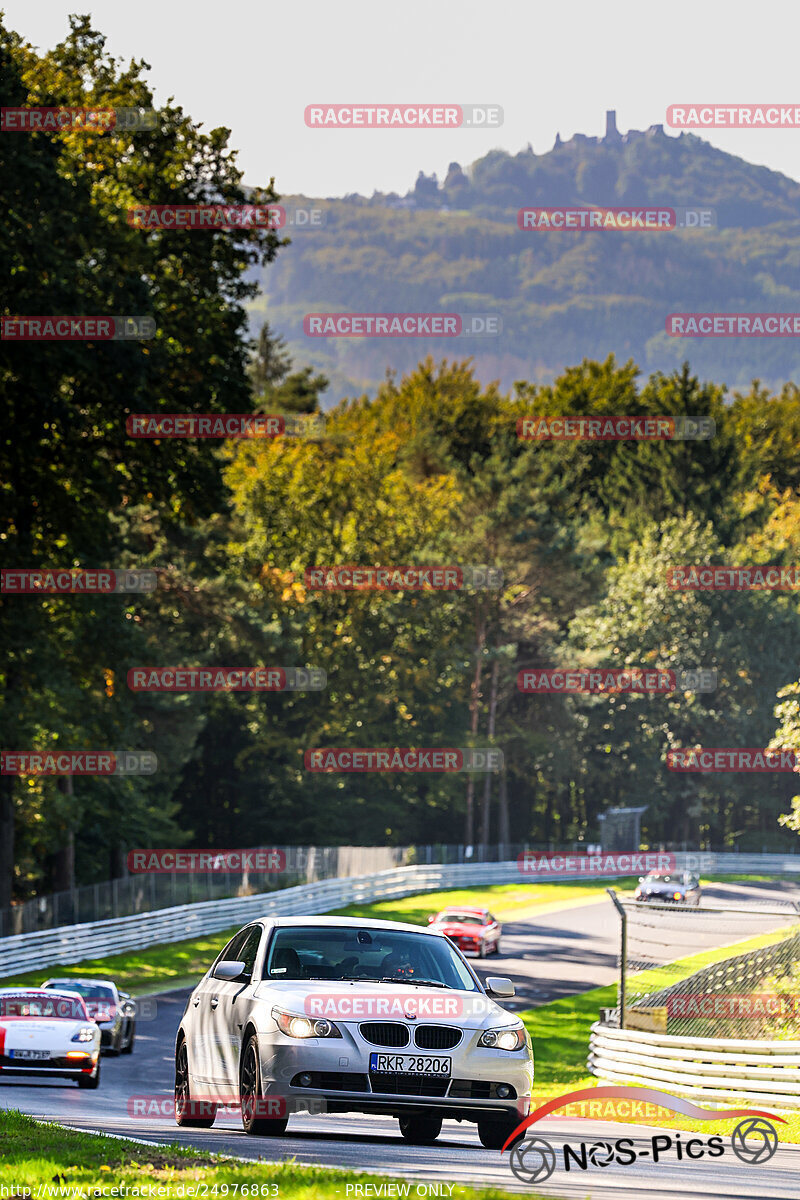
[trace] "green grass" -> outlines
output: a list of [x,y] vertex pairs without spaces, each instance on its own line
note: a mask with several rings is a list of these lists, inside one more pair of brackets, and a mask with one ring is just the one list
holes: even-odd
[[[162,944],[69,965],[54,965],[0,979],[0,986],[37,986],[47,977],[111,976],[120,988],[137,995],[195,985],[219,951],[241,926],[236,926],[227,930],[180,942]],[[488,906],[500,919],[509,919],[553,902],[566,901],[574,902],[604,894],[605,885],[566,881],[555,884],[516,884],[452,891],[435,892],[369,905],[351,906],[337,911],[339,915],[351,915],[426,924],[428,915],[449,904],[467,904]],[[627,879],[608,883],[623,889],[635,887],[634,881]]]
[[366,905],[354,905],[339,909],[335,915],[367,917],[426,925],[428,916],[446,907],[462,905],[488,907],[501,922],[522,918],[528,913],[553,903],[576,903],[604,896],[606,886],[612,886],[622,891],[631,891],[636,885],[634,878],[608,879],[602,883],[589,883],[581,881],[563,881],[558,883],[493,885],[488,887],[425,893]]
[[[0,1186],[15,1185],[18,1200],[35,1195],[38,1185],[60,1185],[65,1189],[75,1187],[74,1196],[91,1197],[93,1188],[104,1188],[102,1195],[109,1198],[111,1189],[125,1183],[131,1187],[155,1185],[155,1194],[166,1200],[189,1195],[189,1186],[206,1183],[208,1198],[223,1195],[223,1186],[227,1184],[229,1200],[241,1194],[241,1187],[259,1185],[259,1196],[279,1196],[283,1200],[346,1200],[346,1185],[366,1181],[363,1172],[297,1165],[292,1160],[280,1163],[258,1162],[241,1163],[225,1156],[213,1156],[172,1144],[167,1147],[149,1147],[129,1141],[81,1133],[54,1124],[38,1122],[13,1110],[0,1112],[0,1141],[3,1147],[0,1169]],[[501,1189],[477,1189],[456,1184],[452,1192],[453,1200],[512,1200],[512,1194]],[[269,1155],[269,1142],[264,1139],[247,1140],[243,1154],[257,1150]],[[395,1182],[382,1175],[369,1175],[371,1184]],[[545,1200],[540,1193],[526,1192],[532,1200]],[[159,1184],[166,1189],[162,1194],[157,1191]]]

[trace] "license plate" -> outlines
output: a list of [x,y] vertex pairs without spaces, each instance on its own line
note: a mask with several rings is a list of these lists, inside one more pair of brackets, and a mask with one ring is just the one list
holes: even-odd
[[35,1060],[50,1059],[50,1053],[45,1050],[21,1049],[13,1050],[9,1050],[9,1057],[16,1059]]
[[422,1055],[370,1053],[370,1072],[382,1074],[405,1074],[450,1077],[451,1073],[451,1057]]

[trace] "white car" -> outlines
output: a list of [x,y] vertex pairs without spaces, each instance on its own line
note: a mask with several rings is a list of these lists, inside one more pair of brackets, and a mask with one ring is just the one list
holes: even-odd
[[511,980],[490,977],[483,985],[459,950],[441,933],[409,924],[353,918],[295,917],[260,920],[245,927],[226,946],[190,996],[176,1038],[175,1108],[177,1124],[210,1128],[220,1105],[238,1105],[246,1133],[279,1136],[285,1132],[289,1113],[307,1104],[331,1112],[377,1113],[397,1117],[405,1140],[422,1145],[436,1141],[444,1118],[476,1122],[482,1145],[498,1150],[528,1112],[533,1081],[532,1045],[522,1021],[494,1001],[514,996]]
[[99,1087],[101,1034],[97,1025],[89,1016],[82,997],[76,992],[21,988],[0,988],[0,1080],[9,1076],[32,1075],[75,1079],[80,1087],[93,1089]]

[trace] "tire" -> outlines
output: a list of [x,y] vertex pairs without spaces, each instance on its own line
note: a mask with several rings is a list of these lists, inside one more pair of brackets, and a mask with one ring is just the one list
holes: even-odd
[[442,1118],[434,1116],[426,1117],[412,1116],[401,1116],[399,1120],[400,1132],[405,1140],[416,1145],[430,1145],[437,1139],[441,1131],[442,1123]]
[[98,1057],[96,1068],[92,1075],[86,1076],[80,1076],[77,1081],[80,1089],[89,1089],[93,1090],[98,1088],[100,1083],[101,1070],[100,1065],[100,1054]]
[[[240,1088],[242,1123],[245,1132],[250,1135],[279,1137],[285,1133],[289,1117],[277,1118],[270,1118],[253,1114],[257,1101],[263,1098],[262,1081],[257,1037],[252,1033],[246,1043],[241,1057],[240,1076]],[[253,1107],[248,1112],[248,1100]]]
[[213,1126],[216,1116],[217,1106],[210,1103],[206,1104],[209,1115],[205,1116],[190,1115],[192,1111],[192,1103],[188,1065],[188,1053],[185,1040],[181,1039],[176,1051],[175,1082],[175,1116],[176,1124],[182,1127],[197,1128],[209,1128]]
[[[485,1148],[495,1150],[501,1149],[505,1142],[520,1122],[509,1119],[505,1120],[487,1119],[478,1120],[478,1132],[481,1143]],[[524,1133],[519,1136],[518,1140],[524,1137]]]
[[129,1039],[121,1051],[122,1054],[128,1054],[132,1053],[135,1041],[135,1021],[131,1027]]
[[482,940],[480,943],[478,953],[478,957],[482,959],[486,957],[486,943]]
[[495,944],[494,952],[498,957],[501,953],[500,948],[500,942],[499,937]]

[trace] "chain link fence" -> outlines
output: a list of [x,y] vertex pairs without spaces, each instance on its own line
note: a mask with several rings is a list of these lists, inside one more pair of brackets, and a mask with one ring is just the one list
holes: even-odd
[[625,1028],[689,1037],[782,1040],[800,1038],[800,904],[792,901],[702,902],[697,908],[671,903],[643,902],[620,896],[614,898],[622,920],[617,1022],[623,1007]]

